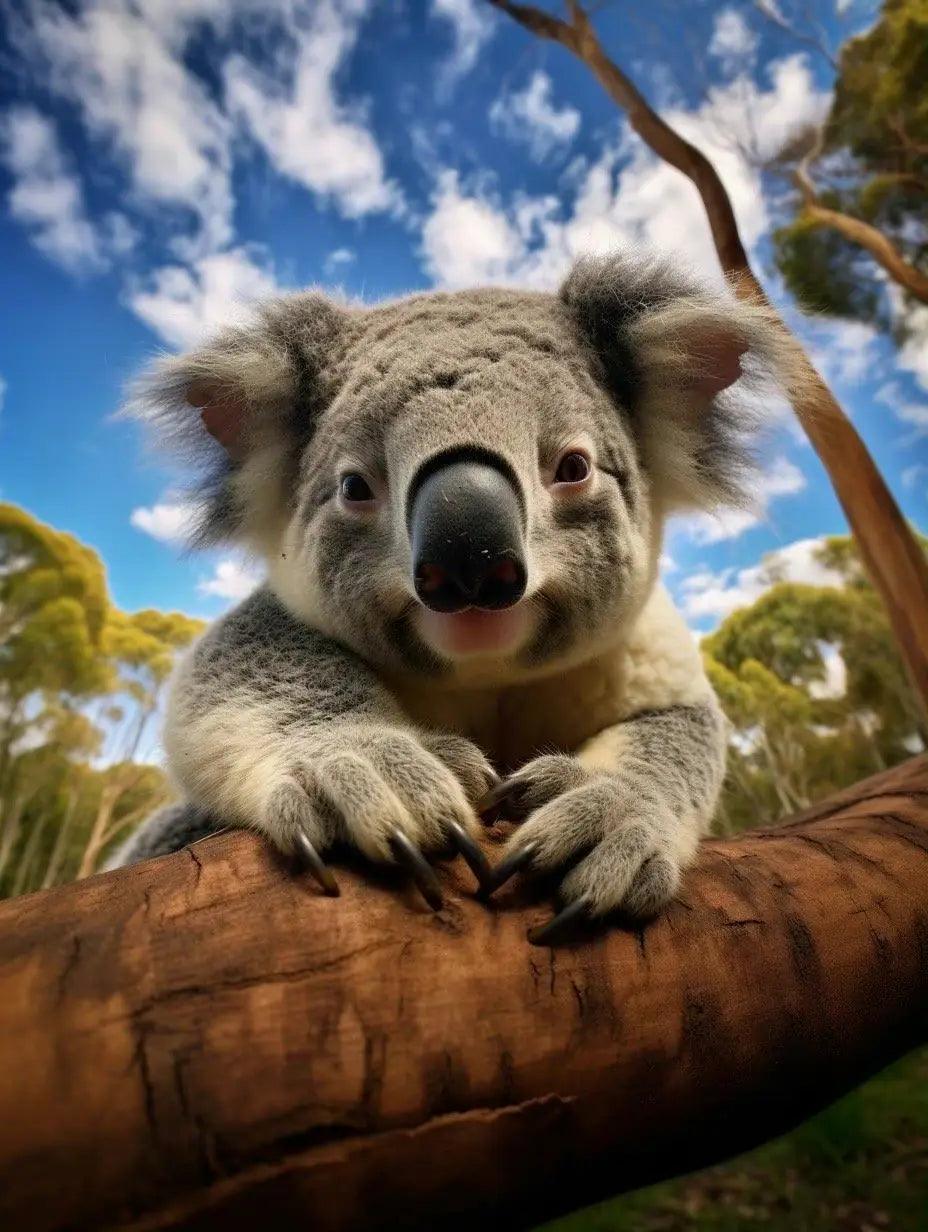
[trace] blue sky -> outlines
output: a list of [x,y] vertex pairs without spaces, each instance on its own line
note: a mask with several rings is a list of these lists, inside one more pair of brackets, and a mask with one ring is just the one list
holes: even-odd
[[[185,558],[178,539],[185,511],[175,474],[145,451],[138,425],[114,419],[124,384],[156,351],[189,345],[272,290],[322,282],[370,300],[414,289],[493,282],[555,288],[574,256],[626,244],[672,249],[694,268],[719,277],[704,220],[690,185],[643,150],[588,72],[559,48],[540,44],[479,0],[89,0],[65,6],[16,0],[6,7],[0,45],[0,396],[0,494],[96,547],[107,563],[114,600],[128,609],[154,605],[214,617],[253,583],[255,568],[228,551]],[[781,296],[770,260],[769,234],[788,205],[788,185],[760,167],[795,133],[827,110],[832,74],[827,58],[771,21],[771,4],[654,1],[644,16],[637,6],[609,6],[596,18],[602,38],[670,120],[711,155],[725,179],[757,267],[774,296]],[[784,407],[773,406],[758,518],[681,519],[667,536],[666,578],[696,628],[705,629],[762,587],[761,556],[775,549],[790,577],[819,579],[807,540],[845,528],[824,473]],[[788,313],[868,443],[908,518],[928,527],[928,344],[928,313],[912,319],[913,339],[901,353],[863,326],[805,319]],[[873,5],[824,0],[814,6],[822,37],[833,44],[872,21]]]

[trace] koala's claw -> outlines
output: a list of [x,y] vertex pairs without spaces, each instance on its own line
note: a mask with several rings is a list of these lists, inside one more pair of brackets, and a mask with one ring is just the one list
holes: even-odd
[[475,810],[481,818],[495,811],[505,804],[509,806],[511,810],[517,808],[520,799],[528,785],[514,775],[500,780],[493,785],[480,799],[475,806]]
[[434,871],[419,850],[402,831],[397,828],[392,832],[389,842],[394,855],[405,867],[411,875],[424,899],[432,910],[437,912],[442,908],[444,901],[440,883]]
[[586,896],[582,896],[565,907],[549,921],[528,930],[527,937],[530,944],[540,946],[556,944],[577,920],[588,918],[591,903]]
[[302,832],[298,831],[294,835],[294,842],[298,857],[316,879],[326,896],[333,897],[340,897],[340,889],[336,880],[331,871],[321,858],[310,840]]
[[547,754],[534,759],[519,770],[496,784],[482,796],[476,807],[478,813],[485,821],[500,814],[513,821],[521,821],[537,809],[584,781],[585,772],[576,758],[561,754]]
[[488,896],[494,892],[502,886],[527,865],[530,864],[538,849],[538,844],[534,842],[529,842],[513,851],[500,862],[490,873],[484,886],[484,896]]
[[450,837],[457,849],[471,869],[478,881],[479,889],[482,893],[489,883],[492,877],[492,869],[486,856],[478,845],[457,821],[449,821],[447,827]]

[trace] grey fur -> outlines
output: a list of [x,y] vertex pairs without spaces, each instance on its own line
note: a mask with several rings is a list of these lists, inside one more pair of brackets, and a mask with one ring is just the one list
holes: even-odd
[[535,843],[531,865],[538,871],[555,869],[576,854],[584,855],[561,884],[566,901],[585,896],[597,915],[620,903],[633,915],[652,916],[676,891],[690,836],[697,834],[715,806],[724,774],[726,722],[715,702],[638,714],[624,723],[621,754],[612,770],[584,771],[575,758],[547,755],[527,764],[516,776],[518,812],[529,818],[511,842],[513,851]]
[[[558,295],[494,289],[420,295],[369,308],[335,303],[314,292],[279,299],[257,317],[188,356],[163,362],[141,383],[138,404],[207,467],[202,538],[229,537],[265,556],[270,582],[212,628],[181,665],[173,690],[165,738],[172,776],[201,819],[254,827],[288,850],[298,827],[322,850],[337,840],[351,842],[373,859],[390,860],[389,826],[398,826],[425,849],[442,847],[451,820],[477,832],[472,804],[494,779],[490,759],[506,772],[524,764],[528,820],[514,843],[537,837],[539,867],[575,865],[562,883],[564,896],[589,895],[597,912],[622,904],[644,915],[672,895],[715,806],[724,760],[724,727],[690,637],[655,580],[664,520],[672,509],[742,498],[752,406],[734,389],[703,395],[719,355],[744,352],[747,374],[776,371],[782,347],[765,311],[692,285],[662,265],[620,257],[579,265]],[[511,649],[472,660],[458,658],[435,640],[412,591],[405,511],[413,476],[444,450],[486,448],[518,478],[527,518],[528,592],[521,606],[526,632]],[[584,449],[595,463],[589,483],[567,496],[552,482],[558,458],[567,447]],[[123,855],[128,860],[184,841],[176,823],[157,815]],[[225,452],[206,434],[188,400],[244,425]],[[367,477],[376,499],[363,516],[344,506],[337,492],[345,470]]]
[[222,828],[209,814],[190,803],[182,802],[168,805],[158,810],[114,852],[104,866],[107,870],[129,865],[176,851]]

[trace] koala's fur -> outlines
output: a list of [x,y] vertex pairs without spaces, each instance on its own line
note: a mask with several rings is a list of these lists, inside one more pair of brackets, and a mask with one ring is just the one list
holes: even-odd
[[[171,774],[188,803],[153,817],[119,854],[121,864],[174,848],[215,824],[257,827],[286,851],[299,827],[319,849],[346,840],[374,860],[390,860],[389,832],[396,825],[424,849],[440,849],[451,819],[476,832],[473,803],[500,772],[517,774],[523,823],[510,844],[537,842],[534,869],[570,868],[560,887],[567,901],[585,895],[594,914],[619,906],[645,916],[668,902],[713,813],[724,770],[725,725],[691,634],[656,578],[664,521],[673,510],[741,501],[750,470],[745,441],[753,420],[743,391],[752,376],[782,372],[779,336],[766,311],[694,285],[662,265],[621,257],[580,262],[557,295],[498,289],[416,295],[374,307],[343,306],[315,292],[283,297],[265,306],[256,324],[229,330],[193,354],[162,362],[140,389],[144,410],[207,465],[199,542],[233,539],[265,557],[268,583],[210,629],[183,661],[174,681],[165,736]],[[412,477],[431,457],[460,446],[490,451],[519,478],[527,509],[527,637],[511,653],[451,659],[428,642],[418,621],[404,511]],[[564,498],[550,478],[561,450],[579,441],[596,463],[583,494]],[[340,506],[339,477],[345,470],[366,475],[378,494],[375,512],[361,517]],[[745,375],[731,390],[742,355]]]

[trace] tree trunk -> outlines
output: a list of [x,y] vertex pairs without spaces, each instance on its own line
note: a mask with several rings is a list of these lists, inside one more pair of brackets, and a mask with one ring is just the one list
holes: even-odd
[[108,784],[103,786],[93,824],[85,845],[76,874],[76,879],[80,880],[89,876],[94,872],[104,840],[104,835],[109,825],[113,810],[124,790],[123,786],[118,784]]
[[[892,629],[924,714],[928,708],[928,563],[864,442],[783,321],[779,324],[793,348],[797,367],[795,388],[790,393],[793,408],[826,470],[849,523],[863,561],[885,605]],[[627,114],[632,128],[656,155],[690,179],[700,195],[723,272],[737,295],[769,305],[768,299],[749,262],[726,189],[709,159],[663,120],[620,67],[605,52],[588,17],[578,0],[568,0],[569,23],[532,6],[504,0],[487,0],[537,36],[557,42],[585,63],[615,103]]]
[[79,793],[76,789],[71,789],[68,794],[68,802],[64,816],[59,825],[55,840],[41,884],[41,889],[47,889],[56,883],[64,857],[67,841],[70,836],[72,824],[76,813]]
[[255,835],[227,833],[162,859],[0,905],[0,1226],[32,1232],[56,1229],[347,1230],[522,1228],[593,1200],[729,1156],[783,1131],[925,1038],[928,1031],[928,758],[921,757],[816,806],[783,827],[707,842],[670,911],[644,929],[612,925],[555,951],[530,947],[524,932],[551,910],[546,903],[511,897],[487,908],[473,899],[460,861],[447,872],[448,905],[433,916],[399,880],[381,873],[343,871],[341,899],[323,898],[309,878],[290,876]]

